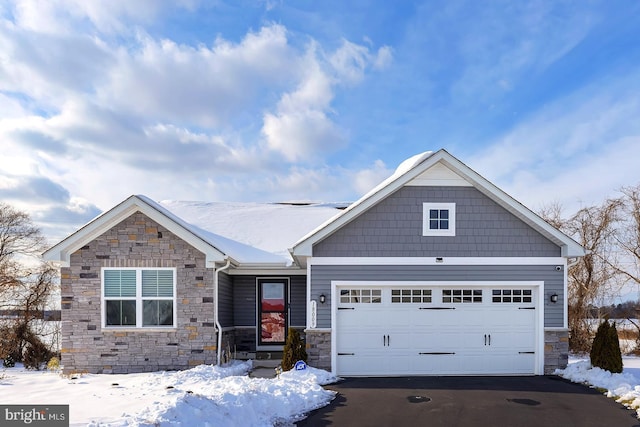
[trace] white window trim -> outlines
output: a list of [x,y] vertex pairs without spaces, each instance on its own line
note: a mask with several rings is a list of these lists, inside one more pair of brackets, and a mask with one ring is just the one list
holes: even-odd
[[[455,203],[423,203],[423,225],[422,236],[455,236],[456,224],[456,209]],[[429,210],[433,209],[442,210],[449,210],[449,229],[445,230],[440,229],[436,230],[429,229]]]
[[[134,268],[128,267],[103,267],[101,271],[101,282],[100,286],[101,306],[101,323],[102,329],[111,330],[133,330],[137,331],[166,330],[177,329],[177,319],[176,268],[156,267],[138,267]],[[107,270],[131,270],[136,271],[136,297],[104,297],[104,275]],[[163,270],[168,270],[173,272],[173,297],[164,297],[142,298],[142,270],[150,270],[154,271]],[[157,325],[147,326],[143,326],[143,301],[148,299],[159,300],[169,300],[173,301],[173,324],[170,326]],[[106,300],[136,300],[136,325],[115,326],[106,324]]]

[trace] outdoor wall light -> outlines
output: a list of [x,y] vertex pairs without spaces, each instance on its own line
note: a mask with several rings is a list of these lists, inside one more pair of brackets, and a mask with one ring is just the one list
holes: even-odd
[[323,294],[322,293],[319,297],[319,301],[322,305],[323,304],[326,302],[326,296]]
[[550,296],[550,301],[553,303],[557,303],[558,301],[558,295],[559,294],[555,293]]

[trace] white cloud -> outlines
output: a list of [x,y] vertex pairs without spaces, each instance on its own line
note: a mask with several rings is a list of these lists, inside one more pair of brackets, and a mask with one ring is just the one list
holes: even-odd
[[[28,206],[39,222],[59,238],[97,213],[112,206],[132,194],[144,193],[155,199],[248,199],[263,200],[284,199],[349,200],[362,191],[364,183],[374,179],[383,165],[375,165],[372,171],[354,171],[323,166],[324,156],[346,146],[348,133],[339,126],[333,104],[337,89],[360,83],[369,71],[387,66],[392,57],[390,48],[363,47],[345,40],[336,51],[326,54],[319,42],[305,35],[289,34],[285,26],[271,23],[232,40],[220,35],[210,44],[192,45],[150,35],[145,26],[178,7],[190,8],[194,4],[144,1],[86,2],[82,0],[18,0],[14,5],[0,7],[0,136],[4,153],[0,158],[0,195],[20,207]],[[314,162],[313,170],[296,165]],[[301,36],[307,45],[299,47]]]
[[285,27],[273,24],[255,33],[249,32],[238,45],[218,37],[213,47],[180,45],[170,40],[157,41],[145,35],[140,35],[140,50],[119,50],[118,64],[110,70],[107,77],[108,83],[98,91],[98,99],[105,104],[162,120],[170,120],[210,127],[224,126],[243,112],[260,102],[259,94],[268,86],[273,90],[284,87],[294,76],[291,71],[291,63],[296,61],[295,52],[288,44]]
[[640,183],[637,160],[640,156],[640,123],[637,119],[640,109],[640,96],[635,92],[629,90],[639,76],[633,71],[625,76],[618,76],[616,83],[605,85],[599,82],[550,104],[528,120],[524,121],[511,131],[465,162],[534,210],[552,202],[560,202],[570,210],[575,210],[581,206],[599,203],[623,185],[635,185]]
[[85,27],[89,24],[98,32],[110,34],[128,32],[131,27],[150,23],[160,15],[170,13],[172,9],[177,8],[193,9],[195,1],[188,0],[172,1],[138,0],[134,1],[126,0],[92,1],[82,0],[16,0],[13,9],[16,23],[23,28],[38,32],[52,34],[65,34],[77,31],[78,26]]
[[356,84],[363,79],[366,68],[373,64],[389,61],[389,50],[385,47],[381,48],[378,55],[372,55],[367,47],[346,41],[326,60],[324,54],[315,43],[311,44],[300,67],[304,72],[304,76],[299,86],[292,92],[284,94],[278,104],[275,113],[268,112],[264,114],[264,124],[262,130],[269,148],[280,153],[290,162],[314,162],[315,158],[338,150],[347,144],[347,133],[332,120],[331,103],[334,97],[335,86],[341,84]]
[[392,175],[394,171],[392,169],[388,169],[383,161],[378,159],[376,160],[371,168],[358,171],[354,174],[353,185],[360,196],[368,192],[387,178]]
[[375,54],[370,52],[369,48],[365,46],[353,43],[344,39],[342,44],[328,59],[338,80],[343,83],[348,83],[352,84],[359,83],[364,77],[367,68],[372,67],[376,69],[383,69],[391,63],[392,59],[392,51],[390,47],[386,46],[381,47]]

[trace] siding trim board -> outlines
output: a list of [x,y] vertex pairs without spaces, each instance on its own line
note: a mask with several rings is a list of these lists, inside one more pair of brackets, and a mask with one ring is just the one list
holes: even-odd
[[308,262],[308,266],[315,265],[425,265],[529,265],[555,265],[560,266],[562,270],[566,270],[567,260],[562,257],[311,257]]

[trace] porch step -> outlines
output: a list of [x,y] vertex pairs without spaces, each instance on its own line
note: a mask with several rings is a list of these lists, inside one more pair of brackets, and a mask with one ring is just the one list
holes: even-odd
[[280,365],[282,361],[283,352],[236,352],[235,358],[239,360],[253,360],[253,369],[266,368],[273,369]]
[[266,368],[274,369],[281,364],[282,360],[283,359],[257,359],[253,360],[253,369]]

